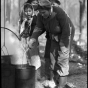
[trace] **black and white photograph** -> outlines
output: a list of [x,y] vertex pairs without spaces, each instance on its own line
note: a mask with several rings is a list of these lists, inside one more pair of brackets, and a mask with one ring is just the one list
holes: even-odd
[[1,0],[1,88],[87,88],[87,0]]

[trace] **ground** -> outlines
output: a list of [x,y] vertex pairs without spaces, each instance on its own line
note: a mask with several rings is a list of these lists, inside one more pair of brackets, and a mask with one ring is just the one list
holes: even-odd
[[[70,62],[70,73],[68,77],[68,83],[71,83],[77,87],[75,88],[87,88],[87,66],[86,65],[82,67],[79,66],[76,62],[74,63],[75,62]],[[41,74],[43,78],[44,75],[44,58],[40,58],[42,59],[42,69]]]
[[[77,87],[75,88],[87,88],[87,64],[81,64],[73,60],[70,60],[70,70],[68,78],[68,83],[71,83]],[[40,40],[40,54],[42,63],[41,76],[44,77],[44,68],[45,70],[44,66],[45,62],[43,57],[44,55],[44,51],[45,41],[47,40],[43,40],[46,38],[41,37]],[[38,85],[38,88],[43,88],[42,86],[40,87]],[[39,85],[40,85],[40,84],[39,83]]]

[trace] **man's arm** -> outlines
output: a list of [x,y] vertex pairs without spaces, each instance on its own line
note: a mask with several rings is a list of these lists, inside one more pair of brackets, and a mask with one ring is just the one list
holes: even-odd
[[32,34],[31,38],[38,39],[38,38],[41,34],[43,30],[41,28],[35,27],[35,28]]
[[31,38],[35,38],[36,40],[43,32],[44,34],[45,29],[44,31],[44,28],[41,15],[39,14],[38,13],[36,25],[33,31]]
[[29,43],[29,47],[32,48],[33,48],[33,46],[36,41],[41,34],[44,33],[44,28],[41,17],[42,16],[38,15],[36,25],[34,29],[31,37]]

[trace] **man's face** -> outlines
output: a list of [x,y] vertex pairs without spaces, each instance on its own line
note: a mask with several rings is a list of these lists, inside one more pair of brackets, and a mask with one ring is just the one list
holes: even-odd
[[29,18],[32,16],[33,12],[34,11],[30,8],[26,8],[24,11],[24,12],[28,19]]
[[50,11],[46,10],[40,10],[39,12],[44,18],[48,18],[50,14]]

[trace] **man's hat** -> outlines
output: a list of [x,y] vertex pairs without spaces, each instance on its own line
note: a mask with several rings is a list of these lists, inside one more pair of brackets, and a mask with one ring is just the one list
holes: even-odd
[[51,6],[51,2],[48,0],[39,0],[39,5],[42,6]]

